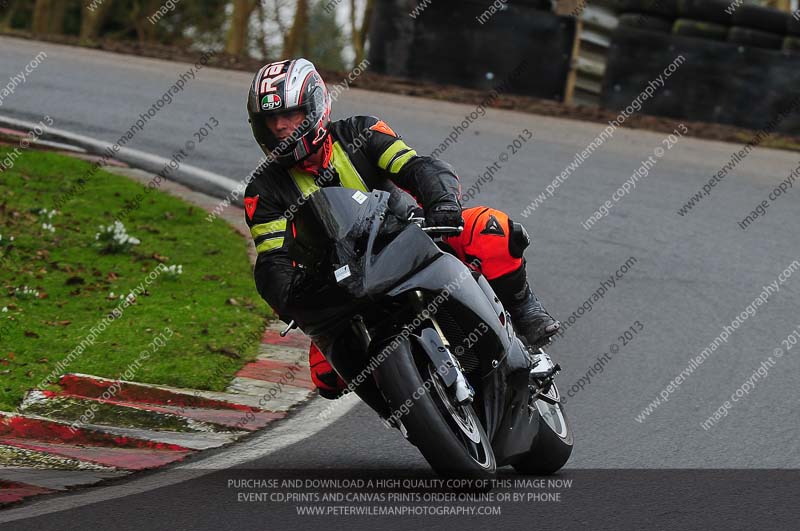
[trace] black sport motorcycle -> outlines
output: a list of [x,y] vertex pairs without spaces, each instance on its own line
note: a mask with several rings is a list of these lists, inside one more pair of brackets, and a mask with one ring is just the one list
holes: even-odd
[[563,467],[572,452],[573,438],[554,379],[560,369],[542,349],[529,349],[515,333],[509,316],[485,278],[439,247],[434,238],[454,231],[454,227],[425,227],[423,218],[404,218],[390,207],[390,193],[377,190],[368,193],[340,187],[326,187],[309,195],[294,217],[296,235],[289,244],[289,255],[318,285],[305,295],[304,310],[287,329],[297,325],[318,344],[338,373],[370,407],[414,444],[437,473],[478,478],[492,478],[498,466],[510,465],[523,474],[551,474]]

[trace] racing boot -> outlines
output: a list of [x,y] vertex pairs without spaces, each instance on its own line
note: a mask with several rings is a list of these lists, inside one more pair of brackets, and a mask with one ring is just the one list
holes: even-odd
[[560,323],[547,312],[540,301],[532,291],[527,281],[526,264],[524,260],[522,266],[518,269],[489,282],[503,305],[510,315],[514,329],[528,346],[535,349],[547,344],[560,328]]

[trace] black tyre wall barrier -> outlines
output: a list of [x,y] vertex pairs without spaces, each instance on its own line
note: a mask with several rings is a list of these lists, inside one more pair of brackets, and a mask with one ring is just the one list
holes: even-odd
[[782,48],[783,36],[749,28],[738,27],[734,27],[729,30],[728,37],[729,42],[757,48],[773,49],[777,50]]
[[678,35],[721,41],[726,41],[728,34],[728,27],[710,22],[698,21],[687,19],[676,19],[672,32]]
[[730,2],[723,0],[679,0],[679,6],[678,11],[680,17],[690,19],[714,23],[724,25],[733,25],[733,20],[732,15],[728,14],[726,9],[730,7]]
[[785,34],[788,21],[791,17],[788,13],[775,9],[752,5],[740,5],[735,11],[733,15],[733,25],[740,26],[780,35]]
[[376,72],[409,78],[408,71],[410,56],[414,43],[414,19],[408,15],[418,4],[416,0],[377,0],[374,6],[369,35],[369,69]]
[[[617,111],[626,108],[650,82],[662,74],[663,70],[680,55],[684,61],[652,98],[643,103],[642,113],[682,119],[721,123],[756,129],[765,127],[798,97],[796,87],[800,86],[800,61],[797,56],[781,51],[741,46],[737,44],[626,29],[615,32],[609,52],[606,74],[603,85],[602,106]],[[800,108],[796,110],[776,125],[776,130],[789,134],[800,135]]]
[[414,19],[407,14],[418,5],[416,1],[380,0],[376,3],[370,39],[370,70],[380,73],[433,82],[487,90],[505,81],[513,71],[519,71],[508,84],[507,92],[552,99],[561,100],[569,68],[576,21],[570,17],[559,17],[550,12],[533,8],[531,2],[509,2],[493,12],[487,12],[494,3],[482,0],[434,0]]
[[646,30],[667,33],[671,32],[673,24],[671,19],[640,13],[624,13],[618,17],[619,25],[636,29]]
[[[678,16],[678,0],[613,0],[611,4],[614,10],[619,13],[633,12],[644,13],[657,16],[662,18],[673,19]],[[589,0],[590,5],[592,0]]]
[[784,37],[782,49],[785,52],[793,54],[800,54],[800,38],[794,37]]
[[800,36],[800,15],[798,15],[798,18],[794,18],[794,15],[787,20],[787,26],[786,31],[788,35],[793,36]]

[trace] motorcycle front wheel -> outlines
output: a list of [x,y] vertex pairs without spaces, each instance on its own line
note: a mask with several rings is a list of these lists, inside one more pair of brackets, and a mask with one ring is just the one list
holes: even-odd
[[496,472],[496,460],[488,437],[476,413],[470,404],[457,404],[451,391],[447,389],[430,360],[424,355],[414,356],[409,340],[397,338],[385,348],[392,349],[376,371],[379,387],[390,405],[394,416],[400,420],[406,429],[409,441],[416,446],[434,470],[441,475],[486,479],[493,477]]

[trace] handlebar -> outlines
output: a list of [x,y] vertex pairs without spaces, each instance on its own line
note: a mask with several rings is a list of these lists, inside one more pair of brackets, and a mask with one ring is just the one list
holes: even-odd
[[423,217],[412,217],[408,220],[418,225],[423,232],[433,235],[443,235],[460,234],[463,230],[465,226],[452,227],[454,226],[434,226],[426,227],[425,224],[426,219]]
[[421,227],[422,231],[429,234],[443,234],[459,234],[463,231],[464,227],[462,226],[457,227],[439,226],[434,226],[432,227]]

